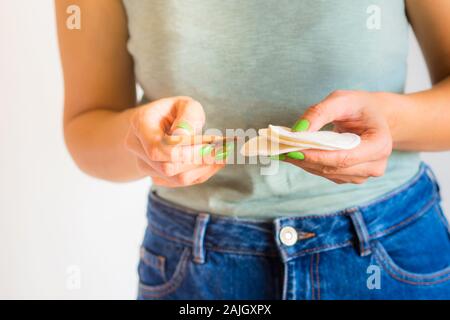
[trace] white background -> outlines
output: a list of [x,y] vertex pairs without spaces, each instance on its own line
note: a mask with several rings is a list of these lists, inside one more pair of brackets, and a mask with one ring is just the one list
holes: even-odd
[[[85,299],[134,299],[136,294],[136,268],[140,242],[144,233],[146,197],[149,186],[148,181],[126,184],[115,184],[96,180],[86,176],[77,169],[68,155],[63,142],[61,123],[63,99],[62,81],[57,48],[52,0],[0,0],[0,222],[0,298]],[[424,154],[425,159],[431,163],[442,184],[445,210],[450,213],[450,153]],[[409,63],[408,90],[413,91],[430,87],[425,66],[416,43],[411,41],[411,55]],[[81,285],[77,290],[76,275],[80,275]]]

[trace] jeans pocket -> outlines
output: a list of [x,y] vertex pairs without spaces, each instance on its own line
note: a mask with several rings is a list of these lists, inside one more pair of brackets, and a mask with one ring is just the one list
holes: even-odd
[[141,249],[141,255],[138,269],[139,279],[139,298],[144,299],[159,299],[172,293],[178,289],[187,275],[189,265],[191,258],[191,248],[178,243],[172,242],[150,233],[148,233]]
[[406,284],[420,286],[428,286],[442,284],[450,279],[450,238],[445,218],[443,221],[442,210],[437,201],[426,213],[417,220],[404,228],[388,236],[376,240],[372,242],[374,256],[381,268],[392,278]]
[[145,299],[156,299],[161,298],[175,291],[180,286],[184,279],[186,275],[187,271],[187,267],[190,259],[191,251],[189,248],[184,248],[180,257],[179,258],[174,271],[170,277],[166,280],[162,281],[158,284],[148,284],[145,279],[147,277],[142,275],[143,273],[151,271],[147,268],[152,268],[145,265],[144,268],[142,262],[139,271],[140,276],[139,291],[139,296]]
[[163,256],[158,255],[150,251],[144,247],[142,247],[140,251],[140,264],[142,264],[141,269],[147,268],[147,272],[150,269],[154,271],[156,277],[161,277],[162,281],[167,281],[166,274],[165,265],[166,267],[166,258]]

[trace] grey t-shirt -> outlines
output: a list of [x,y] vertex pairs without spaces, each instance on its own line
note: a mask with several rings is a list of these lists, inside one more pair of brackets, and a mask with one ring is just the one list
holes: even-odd
[[[219,129],[225,132],[225,128],[263,128],[271,124],[291,126],[307,107],[321,100],[336,89],[403,92],[405,80],[408,39],[408,24],[403,0],[206,0],[123,0],[129,20],[129,50],[135,61],[135,73],[148,101],[179,95],[192,96],[203,105],[207,118],[206,127]],[[338,185],[282,162],[276,175],[261,175],[261,165],[229,165],[204,184],[175,189],[153,186],[159,196],[178,205],[216,214],[256,219],[269,219],[281,216],[323,214],[364,203],[396,188],[408,180],[417,172],[420,160],[417,153],[393,152],[385,177],[371,179],[364,185]]]

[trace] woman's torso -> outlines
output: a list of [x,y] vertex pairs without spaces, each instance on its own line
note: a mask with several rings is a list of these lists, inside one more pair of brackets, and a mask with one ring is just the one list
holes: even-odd
[[[312,0],[292,1],[250,0],[246,1],[192,0],[123,0],[128,15],[130,32],[129,49],[134,58],[136,76],[148,100],[181,95],[191,96],[203,105],[207,118],[206,127],[218,129],[224,132],[226,128],[257,129],[272,124],[291,126],[307,107],[319,101],[336,89],[403,92],[405,81],[408,40],[408,27],[403,0],[348,0],[340,1]],[[204,184],[176,189],[154,187],[160,196],[176,204],[212,213],[250,218],[269,218],[291,215],[321,214],[360,204],[376,198],[400,185],[412,177],[418,170],[420,157],[415,153],[394,152],[390,160],[386,176],[368,181],[365,185],[338,185],[282,162],[276,175],[261,175],[261,165],[230,165]]]

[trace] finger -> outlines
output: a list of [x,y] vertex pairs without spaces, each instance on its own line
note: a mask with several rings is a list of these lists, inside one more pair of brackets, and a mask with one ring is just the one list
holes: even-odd
[[[183,125],[181,117],[185,117],[194,132],[201,129],[204,123],[205,116],[202,108],[200,104],[188,97],[174,97],[172,98],[162,99],[151,103],[144,108],[140,108],[134,115],[131,120],[132,129],[139,138],[144,146],[155,145],[163,140],[166,134],[172,134],[172,129]],[[174,133],[177,134],[193,134],[183,130]]]
[[171,127],[169,134],[174,135],[192,135],[201,134],[205,121],[205,114],[203,108],[200,103],[190,98],[184,97],[186,98],[181,98],[176,102],[174,110],[175,114],[175,119]]
[[144,129],[147,129],[150,133],[155,132],[163,132],[170,129],[171,125],[176,117],[176,106],[177,102],[181,99],[191,99],[187,97],[171,97],[154,101],[150,103],[146,106],[140,109],[134,116],[131,120],[131,123],[137,131],[145,133]]
[[136,135],[135,135],[130,131],[127,135],[126,139],[125,146],[127,149],[129,151],[139,159],[147,163],[149,162],[149,160],[143,145]]
[[215,155],[218,151],[216,150],[217,146],[208,144],[202,145],[201,144],[189,146],[173,146],[162,144],[158,144],[157,146],[153,146],[148,149],[147,153],[150,160],[156,162],[168,162],[190,164],[200,165],[207,164],[212,164],[216,162]]
[[150,177],[153,179],[158,178],[156,179],[165,180],[166,182],[170,182],[169,178],[159,173],[148,163],[140,159],[137,159],[137,165],[140,171],[144,173],[145,175]]
[[139,159],[138,160],[138,165],[139,169],[147,175],[151,177],[152,179],[153,184],[170,188],[174,188],[181,187],[185,186],[182,182],[179,176],[171,177],[166,176],[157,171],[154,167],[153,168],[154,163],[146,163],[146,162]]
[[209,174],[205,175],[202,176],[197,179],[193,184],[200,184],[205,182],[211,178],[219,171],[224,168],[225,165],[221,164],[223,165],[215,165],[214,171],[213,169]]
[[321,176],[325,177],[325,175],[330,174],[332,173],[326,173],[326,170],[330,167],[323,166],[325,165],[309,163],[293,159],[286,158],[284,161],[292,164],[304,170],[319,176]]
[[156,178],[152,178],[152,183],[155,185],[170,188],[175,188],[180,187],[182,186],[174,182],[165,180],[166,179]]
[[378,160],[360,164],[346,168],[327,167],[320,164],[316,164],[300,161],[293,159],[286,159],[285,161],[293,164],[303,169],[315,170],[313,171],[318,172],[324,175],[354,176],[363,178],[372,177],[380,177],[384,175],[387,165],[387,161],[383,160]]
[[179,174],[193,170],[201,167],[200,165],[192,164],[186,164],[179,162],[153,162],[151,165],[158,173],[165,177],[173,177]]
[[324,175],[323,177],[329,180],[338,184],[356,184],[358,185],[366,183],[368,179],[367,177],[353,176],[332,175],[331,175]]
[[302,151],[304,157],[303,161],[330,167],[341,168],[345,168],[357,165],[358,164],[388,158],[392,151],[392,141],[381,131],[362,137],[361,143],[357,148],[349,150],[327,151],[310,149]]
[[227,160],[234,160],[233,153],[234,155],[235,149],[235,143],[233,142],[228,142],[222,141],[221,143],[215,144],[214,143],[214,148],[212,150],[209,154],[210,155],[205,154],[203,157],[203,160],[205,164],[221,164],[232,163]]
[[234,145],[235,146],[234,142],[228,142],[224,143],[222,142],[218,144],[213,144],[185,146],[175,146],[159,144],[155,147],[151,147],[147,152],[150,159],[156,162],[182,162],[185,164],[195,164],[199,165],[210,164],[208,165],[225,163],[235,151]]
[[302,166],[302,169],[311,174],[314,175],[324,178],[338,184],[341,184],[346,183],[343,177],[337,177],[337,176],[333,178],[328,177],[321,172],[314,169],[308,168],[303,168]]
[[[146,154],[144,149],[141,144],[141,143],[137,137],[133,135],[128,135],[126,142],[126,146],[130,152],[134,154],[137,158],[137,165],[141,172],[148,176],[152,177],[153,179],[158,178],[159,184],[157,185],[163,185],[167,186],[174,183],[168,181],[167,178],[174,175],[181,173],[185,168],[181,165],[177,163],[151,162]],[[165,180],[167,183],[162,184],[160,180]],[[186,172],[188,169],[186,167]],[[191,168],[193,167],[189,166]]]
[[[178,162],[169,163],[165,162],[155,162],[149,161],[141,143],[135,135],[129,134],[126,140],[126,146],[131,152],[137,156],[137,167],[146,175],[152,177],[153,183],[157,185],[173,188],[183,186],[182,182],[190,182],[192,179],[192,184],[202,183],[208,179],[225,165],[215,165],[207,166],[207,169],[198,165],[190,164],[186,165]],[[201,155],[208,156],[204,150]],[[179,177],[172,179],[169,178],[177,176]],[[205,172],[209,172],[209,174],[205,174]]]
[[186,172],[174,177],[175,181],[181,185],[187,186],[203,182],[207,180],[225,166],[223,165],[208,165]]
[[362,184],[366,182],[368,178],[366,177],[355,176],[335,175],[331,175],[323,174],[322,172],[307,168],[304,170],[314,175],[322,177],[333,182],[337,184]]
[[327,175],[352,176],[360,177],[364,178],[375,177],[379,177],[383,176],[386,170],[387,165],[387,161],[383,160],[378,161],[374,161],[360,164],[346,168],[341,168],[327,167],[323,168],[322,172]]
[[361,107],[359,94],[355,92],[336,91],[317,104],[307,109],[303,115],[296,123],[293,128],[293,131],[318,131],[327,124],[335,121],[344,120],[348,120],[359,116],[359,111]]
[[[205,161],[202,159],[208,149],[208,145],[181,146],[177,147],[162,145],[151,146],[146,150],[139,139],[134,135],[131,134],[127,136],[126,142],[126,146],[135,156],[149,164],[154,169],[164,176],[165,175],[172,176],[196,167],[198,165],[202,165]],[[183,162],[187,163],[184,167]]]

